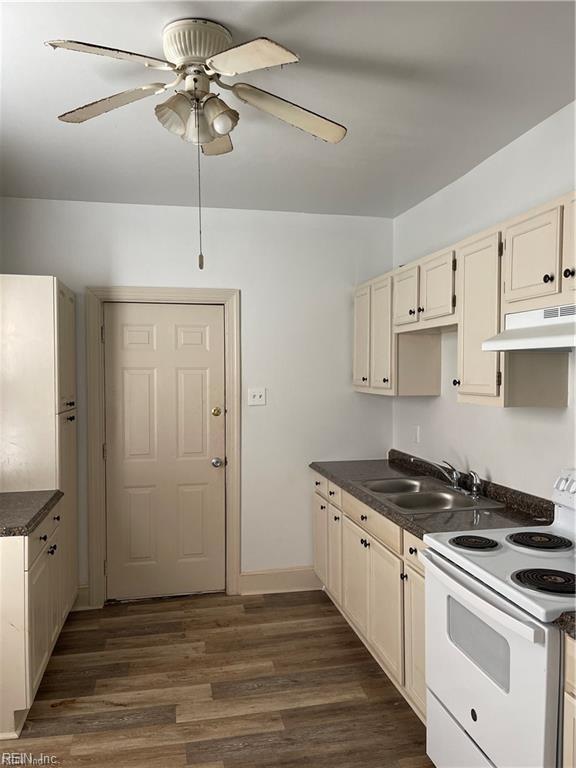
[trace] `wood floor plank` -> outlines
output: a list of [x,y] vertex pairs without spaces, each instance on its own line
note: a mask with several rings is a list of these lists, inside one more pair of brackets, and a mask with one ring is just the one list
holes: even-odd
[[239,596],[213,594],[109,604],[99,611],[75,613],[69,617],[48,666],[20,740],[3,742],[9,750],[54,755],[65,768],[183,768],[184,764],[196,768],[433,768],[425,754],[425,728],[322,591],[284,594]]

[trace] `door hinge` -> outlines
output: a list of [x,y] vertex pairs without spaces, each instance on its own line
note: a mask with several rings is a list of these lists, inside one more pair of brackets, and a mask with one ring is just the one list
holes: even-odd
[[504,242],[502,239],[499,243],[498,248],[498,256],[501,257],[503,256],[504,250]]
[[100,328],[100,335],[101,343],[104,343],[105,339],[104,330],[105,332],[104,325],[101,325]]
[[454,272],[457,271],[457,260],[455,256],[452,261],[452,269]]
[[503,372],[499,371],[497,373],[497,382],[496,380],[497,386],[501,386],[502,384],[502,373]]
[[452,307],[455,308],[456,306],[456,296],[457,295],[453,294],[452,299]]
[[107,445],[108,444],[104,443],[102,445],[102,457],[105,462],[107,459]]

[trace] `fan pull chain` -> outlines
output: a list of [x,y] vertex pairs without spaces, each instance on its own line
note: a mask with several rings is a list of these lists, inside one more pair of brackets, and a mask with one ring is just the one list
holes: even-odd
[[197,133],[197,166],[198,188],[198,217],[199,239],[199,244],[198,265],[200,270],[204,270],[204,257],[202,249],[202,212],[201,189],[201,157],[200,134],[200,126],[199,113],[200,105],[197,100],[195,114]]

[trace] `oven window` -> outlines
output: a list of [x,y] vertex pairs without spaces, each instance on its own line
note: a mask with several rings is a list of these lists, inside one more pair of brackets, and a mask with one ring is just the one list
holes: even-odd
[[494,629],[452,597],[448,595],[448,631],[451,641],[478,667],[508,694],[510,682],[510,648],[507,640]]

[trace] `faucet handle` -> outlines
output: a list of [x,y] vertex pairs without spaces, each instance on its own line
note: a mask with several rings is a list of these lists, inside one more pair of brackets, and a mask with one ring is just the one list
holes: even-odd
[[459,475],[460,473],[459,472],[451,463],[444,459],[442,462],[444,464],[450,469],[454,472],[457,472]]

